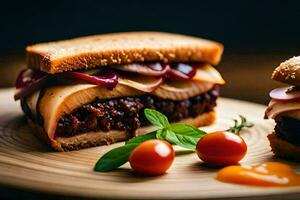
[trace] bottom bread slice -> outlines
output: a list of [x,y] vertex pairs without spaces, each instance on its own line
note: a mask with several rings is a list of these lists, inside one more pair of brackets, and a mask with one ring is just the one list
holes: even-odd
[[275,132],[271,133],[273,134],[268,135],[268,139],[269,139],[272,150],[277,157],[284,158],[297,161],[300,161],[300,146],[297,146],[288,142],[277,137]]
[[[113,130],[106,132],[101,131],[93,132],[89,132],[76,135],[69,137],[56,137],[55,140],[50,140],[47,134],[41,126],[33,122],[28,118],[29,124],[34,131],[37,136],[41,138],[53,147],[57,151],[69,151],[103,145],[107,145],[121,141],[125,141],[131,137],[125,132],[127,131]],[[216,114],[214,110],[209,112],[205,113],[199,115],[194,118],[187,118],[175,123],[184,123],[192,125],[197,127],[209,125],[213,123],[216,118]],[[156,129],[152,126],[139,127],[136,131],[135,136],[146,134]]]

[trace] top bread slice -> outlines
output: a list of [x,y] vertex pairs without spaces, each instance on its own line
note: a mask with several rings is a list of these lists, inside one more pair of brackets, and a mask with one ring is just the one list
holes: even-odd
[[272,74],[272,79],[280,82],[289,84],[291,85],[300,86],[300,56],[298,56],[289,59],[283,62],[276,68]]
[[223,50],[223,45],[219,43],[199,38],[176,34],[157,32],[124,32],[83,37],[61,41],[37,44],[26,47],[27,55],[27,64],[29,68],[40,70],[53,74],[65,71],[70,71],[74,70],[87,69],[116,64],[125,64],[137,62],[151,61],[172,62],[203,62],[215,65],[219,63]]

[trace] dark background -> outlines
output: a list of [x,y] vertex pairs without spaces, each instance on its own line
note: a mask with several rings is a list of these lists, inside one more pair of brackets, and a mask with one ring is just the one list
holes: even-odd
[[266,104],[268,100],[268,91],[277,85],[269,79],[273,69],[282,61],[298,53],[300,44],[300,28],[299,24],[300,16],[300,1],[285,1],[281,0],[265,1],[254,0],[250,1],[235,1],[231,0],[223,1],[191,1],[187,0],[173,1],[154,0],[144,1],[120,1],[98,1],[94,0],[76,1],[47,1],[8,1],[1,3],[0,22],[0,73],[5,73],[11,76],[2,77],[1,86],[11,86],[20,68],[25,66],[24,57],[24,47],[29,44],[40,42],[64,39],[86,35],[114,32],[147,30],[173,32],[197,36],[219,41],[224,44],[225,48],[224,56],[219,68],[227,82],[223,89],[223,96],[253,101]]
[[265,1],[235,1],[231,0],[223,1],[172,1],[164,0],[135,1],[131,0],[125,1],[98,1],[94,0],[74,1],[64,1],[47,0],[43,1],[6,1],[0,12],[1,28],[0,35],[1,41],[0,52],[12,52],[22,50],[26,45],[37,42],[64,39],[72,37],[101,33],[144,30],[150,30],[174,32],[204,37],[223,42],[228,52],[254,52],[267,50],[278,51],[297,47],[300,43],[299,33],[300,1],[285,1],[281,0]]

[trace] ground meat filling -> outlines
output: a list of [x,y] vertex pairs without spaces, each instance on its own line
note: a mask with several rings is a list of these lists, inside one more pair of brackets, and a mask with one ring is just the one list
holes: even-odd
[[299,120],[288,117],[281,117],[277,119],[276,120],[276,124],[275,129],[276,135],[280,138],[289,142],[296,145],[300,145],[300,132],[299,134],[300,128],[300,122]]
[[178,101],[163,99],[148,94],[135,97],[125,97],[107,100],[102,100],[98,99],[91,103],[83,106],[72,113],[65,115],[59,120],[56,131],[56,136],[62,136],[66,137],[75,135],[81,133],[92,131],[99,131],[120,130],[124,130],[130,133],[134,132],[138,128],[149,124],[143,113],[144,108],[150,108],[158,110],[167,116],[172,123],[188,117],[194,117],[198,115],[212,110],[216,105],[216,100],[219,95],[219,87],[216,86],[206,93],[184,100]]

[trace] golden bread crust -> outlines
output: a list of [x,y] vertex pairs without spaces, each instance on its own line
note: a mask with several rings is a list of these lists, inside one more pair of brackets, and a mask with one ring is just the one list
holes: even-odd
[[289,59],[283,62],[276,68],[272,74],[272,79],[280,82],[285,83],[292,85],[300,86],[300,56],[298,56]]
[[281,158],[284,158],[297,161],[300,161],[300,146],[297,146],[290,143],[281,139],[276,136],[275,132],[271,133],[273,134],[268,135],[268,140],[269,138],[271,148],[275,155]]
[[41,70],[52,74],[60,72],[81,69],[85,69],[116,64],[124,64],[136,62],[152,61],[173,62],[203,62],[213,64],[219,64],[223,50],[223,45],[219,43],[199,38],[176,34],[157,32],[129,32],[125,33],[116,33],[90,36],[61,41],[37,44],[26,47],[27,55],[27,64],[29,68]]
[[[57,151],[69,151],[92,147],[96,146],[107,145],[117,142],[122,141],[129,139],[129,135],[125,131],[111,130],[113,131],[104,132],[102,131],[85,133],[77,135],[67,138],[62,137],[58,137],[51,141],[47,134],[41,126],[35,123],[28,119],[29,124],[34,131],[37,136],[52,146],[53,149]],[[190,124],[194,126],[204,126],[212,124],[216,119],[216,115],[215,111],[211,111],[206,113],[201,114],[194,118],[189,118],[182,120],[176,123],[185,123]],[[135,135],[142,135],[150,132],[156,129],[152,126],[148,126],[146,127],[142,127],[137,130]]]

